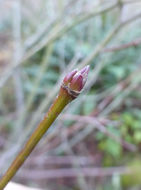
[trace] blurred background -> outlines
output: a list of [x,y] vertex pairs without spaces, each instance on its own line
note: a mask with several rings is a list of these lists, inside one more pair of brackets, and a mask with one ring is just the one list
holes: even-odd
[[52,126],[14,178],[13,181],[29,186],[49,190],[114,190],[141,190],[141,133],[141,0],[35,0],[0,0],[0,176],[4,173],[11,163],[17,153],[23,146],[29,136],[41,120],[56,96],[62,79],[66,73],[75,68],[80,68],[86,65],[90,64],[90,71],[87,83],[82,94],[65,109]]

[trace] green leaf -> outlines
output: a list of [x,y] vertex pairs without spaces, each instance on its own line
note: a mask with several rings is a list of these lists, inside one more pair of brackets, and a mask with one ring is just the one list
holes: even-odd
[[141,141],[141,131],[136,131],[134,134],[134,139],[136,143],[140,143]]
[[121,154],[121,148],[120,144],[111,139],[107,139],[107,140],[99,144],[99,148],[103,150],[107,153],[112,155],[113,156],[117,158],[119,158]]

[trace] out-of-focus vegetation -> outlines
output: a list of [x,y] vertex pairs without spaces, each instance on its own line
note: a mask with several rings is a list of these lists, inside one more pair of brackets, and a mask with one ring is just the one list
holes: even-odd
[[141,157],[140,153],[141,147],[141,52],[141,0],[76,0],[78,1],[70,0],[26,0],[22,1],[18,0],[1,0],[0,5],[0,120],[0,175],[6,170],[19,150],[23,145],[27,138],[41,120],[58,91],[60,82],[65,73],[75,68],[80,68],[85,65],[90,64],[90,74],[85,89],[78,99],[73,102],[64,112],[53,125],[47,134],[35,149],[30,157],[14,178],[15,181],[28,185],[50,190],[56,189],[72,190],[70,189],[81,190],[92,189],[101,190],[141,190]]

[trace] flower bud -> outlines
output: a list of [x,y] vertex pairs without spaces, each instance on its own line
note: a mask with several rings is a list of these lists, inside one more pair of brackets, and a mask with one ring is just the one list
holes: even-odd
[[63,81],[64,84],[67,85],[70,83],[73,77],[78,71],[78,69],[76,69],[72,71],[66,75]]
[[79,71],[77,69],[71,72],[66,75],[63,81],[62,87],[71,95],[75,97],[77,97],[83,88],[86,82],[88,75],[89,70],[89,66],[85,66],[84,68]]

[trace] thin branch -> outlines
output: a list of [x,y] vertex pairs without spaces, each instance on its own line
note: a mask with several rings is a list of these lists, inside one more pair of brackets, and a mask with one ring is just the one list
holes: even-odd
[[141,38],[139,38],[137,39],[132,41],[128,43],[117,46],[110,47],[103,49],[103,52],[108,52],[121,51],[121,50],[133,47],[135,48],[140,45],[141,45]]
[[140,168],[136,169],[129,167],[119,166],[121,167],[117,167],[99,168],[69,168],[57,169],[39,170],[31,170],[23,169],[18,173],[18,177],[22,179],[39,180],[55,178],[68,178],[80,176],[80,172],[82,176],[92,177],[96,177],[100,176],[102,177],[107,176],[111,176],[116,173],[116,174],[123,175],[128,174],[133,175],[140,172]]
[[[117,3],[105,8],[103,8],[101,9],[96,12],[93,12],[87,15],[84,15],[83,17],[72,19],[74,20],[66,24],[61,24],[60,22],[60,25],[58,29],[54,28],[52,29],[54,30],[50,31],[50,35],[46,34],[48,35],[46,36],[41,40],[32,48],[26,52],[24,52],[24,54],[21,60],[17,63],[8,68],[8,70],[4,73],[2,77],[0,77],[0,88],[4,87],[3,86],[15,71],[15,70],[21,63],[25,61],[32,56],[41,49],[45,46],[47,46],[64,35],[66,33],[74,27],[79,24],[86,21],[87,20],[98,15],[109,11],[112,10],[117,7],[118,4]],[[39,34],[37,35],[39,40],[41,35],[42,35],[42,31],[39,36]],[[33,41],[33,42],[35,43],[34,39]],[[25,49],[24,46],[23,49]]]
[[93,12],[83,16],[83,17],[72,19],[74,20],[70,22],[65,24],[60,24],[59,29],[56,30],[56,29],[50,32],[50,36],[46,35],[44,39],[43,37],[43,40],[42,40],[35,46],[27,52],[26,53],[23,59],[23,61],[24,61],[29,58],[36,53],[46,45],[46,46],[53,42],[54,41],[60,38],[61,37],[70,30],[77,25],[89,19],[98,15],[109,11],[112,10],[117,7],[118,3],[108,6],[110,7],[103,8],[97,11],[98,12]]
[[118,24],[111,30],[100,44],[96,47],[92,53],[81,62],[80,67],[84,67],[86,65],[91,63],[93,59],[94,60],[96,58],[106,45],[107,44],[110,42],[113,37],[114,36],[124,27],[128,24],[132,23],[135,20],[141,18],[141,12],[137,14],[131,18],[130,18],[125,21]]
[[136,3],[141,3],[141,1],[139,0],[123,0],[124,5],[125,4]]
[[[106,128],[102,122],[101,122],[96,118],[89,116],[72,115],[65,114],[65,118],[63,117],[60,119],[67,119],[75,120],[81,123],[86,123],[92,125],[91,127],[84,128],[80,133],[72,138],[69,142],[69,144],[71,147],[75,145],[79,142],[81,141],[88,135],[96,128],[97,129],[103,133],[110,138],[117,142],[122,146],[128,150],[133,152],[137,150],[136,146],[132,144],[125,141],[119,137],[115,135],[106,129]],[[63,143],[57,147],[55,151],[55,152],[59,153],[65,150],[66,147],[64,143]]]
[[33,156],[29,157],[29,158],[27,162],[27,167],[29,163],[30,167],[32,165],[48,164],[50,165],[55,164],[59,164],[57,165],[61,164],[65,165],[72,164],[72,163],[74,159],[76,163],[77,162],[80,165],[84,165],[95,164],[93,163],[97,160],[97,156],[77,156],[73,155],[63,156],[43,156],[39,155],[41,156],[36,155],[38,156],[34,155],[36,156],[31,157]]

